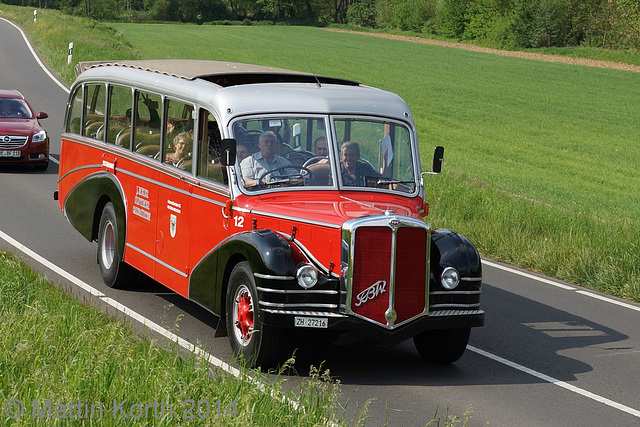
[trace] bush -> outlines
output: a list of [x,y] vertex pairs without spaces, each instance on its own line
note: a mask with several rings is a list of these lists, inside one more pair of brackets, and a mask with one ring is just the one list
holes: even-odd
[[463,38],[470,40],[478,40],[492,47],[499,48],[512,48],[514,44],[509,16],[511,13],[511,4],[502,0],[480,0],[470,7],[466,15],[468,22],[464,30]]
[[350,5],[346,14],[348,24],[372,28],[376,28],[376,9],[374,0],[361,0]]
[[394,20],[397,28],[404,31],[423,32],[427,23],[435,18],[436,12],[436,5],[434,0],[403,0],[396,5]]
[[468,22],[467,13],[471,4],[471,0],[443,0],[436,16],[436,31],[443,36],[454,38],[461,38],[463,35]]

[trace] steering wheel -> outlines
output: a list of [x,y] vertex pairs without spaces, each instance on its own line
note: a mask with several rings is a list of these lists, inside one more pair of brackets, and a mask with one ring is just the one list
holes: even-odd
[[304,162],[303,167],[306,167],[313,164],[317,163],[322,160],[327,160],[328,162],[328,157],[324,156],[315,156],[310,158]]
[[295,166],[289,165],[287,166],[283,166],[269,171],[265,171],[257,180],[257,185],[262,185],[264,182],[264,178],[269,175],[275,172],[282,171],[284,172],[288,169],[298,169],[301,171],[296,174],[291,174],[277,175],[283,177],[292,177],[299,176],[303,178],[305,182],[309,181],[313,179],[313,175],[312,171],[307,168],[303,166]]

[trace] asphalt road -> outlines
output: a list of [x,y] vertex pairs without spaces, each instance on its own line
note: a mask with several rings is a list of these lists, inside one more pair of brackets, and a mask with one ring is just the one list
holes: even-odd
[[[342,385],[343,399],[349,413],[370,399],[368,425],[414,426],[425,425],[435,413],[461,415],[468,409],[472,415],[469,425],[515,426],[602,425],[630,426],[640,424],[640,370],[640,306],[485,260],[483,306],[487,314],[485,327],[473,329],[467,352],[456,364],[443,366],[423,363],[410,341],[393,348],[365,345],[338,347],[311,340],[298,353],[297,368],[300,375],[307,375],[309,365],[323,365]],[[42,122],[51,136],[52,161],[48,171],[42,172],[16,167],[0,167],[0,248],[20,255],[35,269],[72,294],[123,318],[123,312],[135,311],[131,323],[143,334],[156,334],[172,328],[179,317],[179,335],[190,343],[201,342],[218,360],[229,361],[230,349],[226,338],[212,338],[217,319],[205,310],[148,280],[127,291],[105,290],[96,263],[96,244],[88,242],[67,223],[52,196],[57,184],[57,160],[67,91],[51,79],[34,58],[18,29],[0,18],[0,88],[16,88],[23,92],[36,111],[46,111],[50,117]],[[138,320],[156,325],[153,331]]]

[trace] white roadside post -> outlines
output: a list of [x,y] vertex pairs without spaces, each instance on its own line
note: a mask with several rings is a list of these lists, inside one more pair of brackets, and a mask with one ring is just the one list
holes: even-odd
[[68,58],[68,65],[71,65],[72,60],[73,48],[73,42],[71,42],[69,43]]
[[37,19],[37,10],[34,10],[34,23],[36,23]]

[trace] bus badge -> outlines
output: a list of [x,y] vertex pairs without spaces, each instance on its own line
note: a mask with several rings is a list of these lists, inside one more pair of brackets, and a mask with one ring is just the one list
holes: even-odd
[[379,295],[386,292],[386,281],[380,280],[368,288],[359,293],[357,296],[358,302],[354,305],[358,307],[365,303],[369,300],[373,300],[375,298]]
[[177,223],[177,219],[176,215],[172,214],[170,214],[170,234],[172,238],[174,238],[176,234]]

